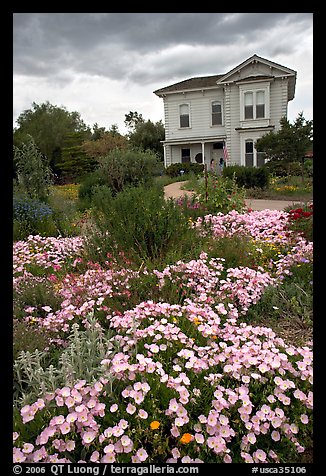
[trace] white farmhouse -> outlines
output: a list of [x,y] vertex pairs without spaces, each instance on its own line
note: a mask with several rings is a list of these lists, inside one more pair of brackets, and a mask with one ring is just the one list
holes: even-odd
[[191,78],[154,91],[156,95],[163,98],[164,106],[165,137],[164,146],[164,163],[166,167],[173,163],[187,162],[204,163],[215,168],[222,158],[228,165],[261,166],[264,162],[264,154],[257,152],[254,145],[256,140],[266,133],[280,128],[280,119],[287,116],[287,103],[295,97],[296,71],[280,65],[256,55],[254,55],[225,74]]

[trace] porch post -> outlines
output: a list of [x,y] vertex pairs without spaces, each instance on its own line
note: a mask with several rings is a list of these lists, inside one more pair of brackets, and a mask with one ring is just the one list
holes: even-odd
[[203,142],[201,142],[202,150],[202,163],[205,164],[205,157],[204,153],[205,147],[205,143]]

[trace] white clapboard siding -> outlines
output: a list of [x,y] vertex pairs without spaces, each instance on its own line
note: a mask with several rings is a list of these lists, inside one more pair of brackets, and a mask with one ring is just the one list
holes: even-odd
[[[211,90],[191,92],[169,95],[165,97],[165,124],[169,124],[166,130],[165,140],[182,139],[186,138],[211,137],[220,136],[225,133],[224,126],[211,126],[211,105],[212,101],[221,101],[223,110],[223,89],[215,89]],[[189,104],[190,118],[190,128],[180,128],[179,106],[182,104]]]
[[275,131],[280,130],[280,120],[282,116],[287,116],[288,92],[288,86],[286,78],[283,80],[278,78],[271,84],[270,91],[270,124],[275,126]]
[[231,123],[228,148],[229,160],[230,164],[235,165],[240,165],[240,147],[239,132],[235,129],[239,127],[240,111],[240,100],[239,89],[237,85],[232,84],[230,88],[230,125]]

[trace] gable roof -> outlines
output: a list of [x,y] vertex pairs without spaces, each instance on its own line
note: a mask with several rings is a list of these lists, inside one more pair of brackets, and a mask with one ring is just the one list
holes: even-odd
[[[294,97],[295,91],[296,75],[296,71],[284,66],[266,59],[255,54],[237,66],[221,77],[219,79],[216,83],[221,84],[227,83],[229,78],[236,73],[251,63],[260,63],[264,64],[268,66],[272,69],[273,68],[277,69],[281,74],[276,76],[282,76],[288,77],[289,81],[288,86],[288,100],[292,100]],[[259,75],[255,77],[249,77],[245,79],[262,79],[265,77],[267,78],[268,76]],[[269,76],[271,78],[276,77],[271,73]]]
[[[296,75],[296,71],[266,59],[255,54],[228,72],[223,74],[191,78],[159,89],[153,92],[158,96],[162,96],[166,93],[170,93],[193,90],[198,90],[216,87],[219,85],[223,85],[234,74],[252,62],[262,63],[268,65],[269,67],[278,69],[285,76],[289,77],[289,84],[288,88],[289,96],[289,100],[293,99],[295,90]],[[249,77],[246,79],[262,79],[275,77],[271,74],[270,76],[262,75],[258,75],[254,77]]]

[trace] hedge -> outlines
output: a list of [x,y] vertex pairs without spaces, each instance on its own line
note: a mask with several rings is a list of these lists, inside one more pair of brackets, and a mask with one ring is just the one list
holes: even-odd
[[193,163],[174,163],[176,164],[172,164],[165,169],[165,173],[169,176],[172,177],[176,177],[180,175],[182,175],[181,172],[183,170],[185,174],[192,172],[197,175],[203,173],[204,169],[204,165],[203,164]]
[[223,169],[223,176],[226,177],[231,178],[235,175],[235,179],[238,186],[248,188],[259,188],[263,189],[268,187],[269,179],[269,172],[266,168],[262,167],[250,167],[240,166],[234,165],[236,166],[228,166]]

